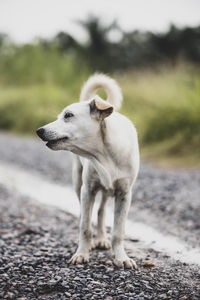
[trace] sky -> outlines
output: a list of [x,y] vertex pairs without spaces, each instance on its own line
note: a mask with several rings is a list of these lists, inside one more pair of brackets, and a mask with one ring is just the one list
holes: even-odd
[[166,31],[171,23],[179,27],[200,25],[200,0],[0,0],[0,32],[6,33],[16,42],[22,43],[31,41],[36,37],[50,38],[60,31],[65,31],[71,34],[80,41],[84,41],[87,37],[85,31],[74,21],[81,20],[86,20],[89,15],[94,15],[99,17],[103,24],[108,24],[116,19],[123,30],[128,31],[139,29],[140,30],[148,30],[156,32]]

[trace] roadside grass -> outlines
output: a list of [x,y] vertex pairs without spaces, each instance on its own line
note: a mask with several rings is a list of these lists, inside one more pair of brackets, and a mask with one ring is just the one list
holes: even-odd
[[6,130],[10,130],[15,132],[28,133],[33,134],[35,131],[35,129],[42,125],[54,120],[57,115],[63,107],[69,104],[69,99],[71,99],[71,95],[65,88],[49,85],[45,86],[41,85],[33,85],[35,86],[19,87],[0,87],[0,128]]
[[124,104],[122,111],[135,123],[139,133],[139,137],[141,145],[143,157],[148,159],[157,160],[160,164],[165,165],[170,164],[174,165],[200,166],[200,73],[198,69],[193,66],[183,64],[173,68],[164,66],[153,72],[145,70],[144,72],[128,74],[121,80],[124,96]]
[[[113,75],[121,85],[124,97],[124,101],[121,112],[128,116],[134,123],[138,131],[143,158],[151,159],[163,165],[175,165],[200,166],[200,72],[193,66],[183,64],[174,68],[167,66],[162,66],[155,71],[147,70]],[[71,78],[68,73],[65,84],[58,84],[57,79],[30,83],[16,85],[0,81],[0,129],[23,133],[28,133],[33,134],[38,127],[54,120],[59,112],[66,106],[78,100],[81,86],[88,77],[89,73],[85,68],[71,72],[70,66]]]
[[75,91],[77,87],[83,79],[85,74],[88,74],[89,70],[85,62],[80,59],[75,53],[62,54],[54,47],[47,47],[47,48],[37,44],[29,44],[18,47],[19,46],[9,46],[2,54],[0,50],[0,86],[12,86],[23,87],[35,85],[54,85],[63,87],[67,84],[71,91]]
[[88,69],[85,63],[80,61],[78,57],[73,53],[66,55],[62,54],[55,48],[47,48],[37,45],[26,45],[18,47],[17,46],[9,47],[6,52],[0,55],[0,129],[23,133],[28,133],[33,134],[38,127],[55,119],[60,110],[69,104],[78,100],[78,95],[77,91],[87,77],[89,73]]

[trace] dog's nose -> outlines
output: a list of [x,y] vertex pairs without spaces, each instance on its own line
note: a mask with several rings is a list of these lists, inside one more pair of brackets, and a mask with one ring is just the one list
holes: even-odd
[[45,130],[43,128],[39,128],[39,130],[38,128],[36,132],[38,136],[42,139],[44,135]]

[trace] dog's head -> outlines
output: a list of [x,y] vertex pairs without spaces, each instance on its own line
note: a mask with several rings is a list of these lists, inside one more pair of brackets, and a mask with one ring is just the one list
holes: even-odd
[[104,119],[110,115],[113,111],[113,106],[109,103],[103,100],[99,97],[95,96],[92,100],[88,101],[75,103],[70,105],[64,109],[58,117],[57,120],[44,126],[39,128],[36,132],[41,139],[46,142],[48,147],[53,150],[68,150],[77,153],[77,149],[84,149],[86,152],[89,144],[94,143],[99,136],[100,128]]

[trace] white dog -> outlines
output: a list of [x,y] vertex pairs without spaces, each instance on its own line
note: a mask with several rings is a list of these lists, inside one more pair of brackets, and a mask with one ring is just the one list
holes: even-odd
[[[74,158],[73,179],[76,192],[80,200],[81,208],[80,232],[78,249],[71,259],[71,263],[75,264],[89,261],[89,252],[92,247],[91,215],[96,194],[100,189],[102,192],[102,199],[98,213],[98,229],[96,247],[109,249],[110,243],[106,236],[105,219],[105,210],[107,199],[111,196],[115,198],[114,221],[114,226],[112,236],[112,247],[114,258],[114,264],[120,267],[131,268],[136,267],[135,262],[128,257],[124,249],[123,241],[125,228],[125,223],[131,200],[132,188],[137,176],[139,168],[139,153],[137,133],[135,128],[129,119],[119,113],[114,111],[120,108],[122,100],[121,90],[113,79],[103,74],[96,74],[89,78],[82,89],[80,97],[80,102],[72,104],[65,108],[59,116],[57,120],[38,129],[37,134],[42,140],[47,142],[47,146],[53,150],[66,150],[75,153]],[[95,93],[100,88],[104,89],[108,96],[106,102]]]

